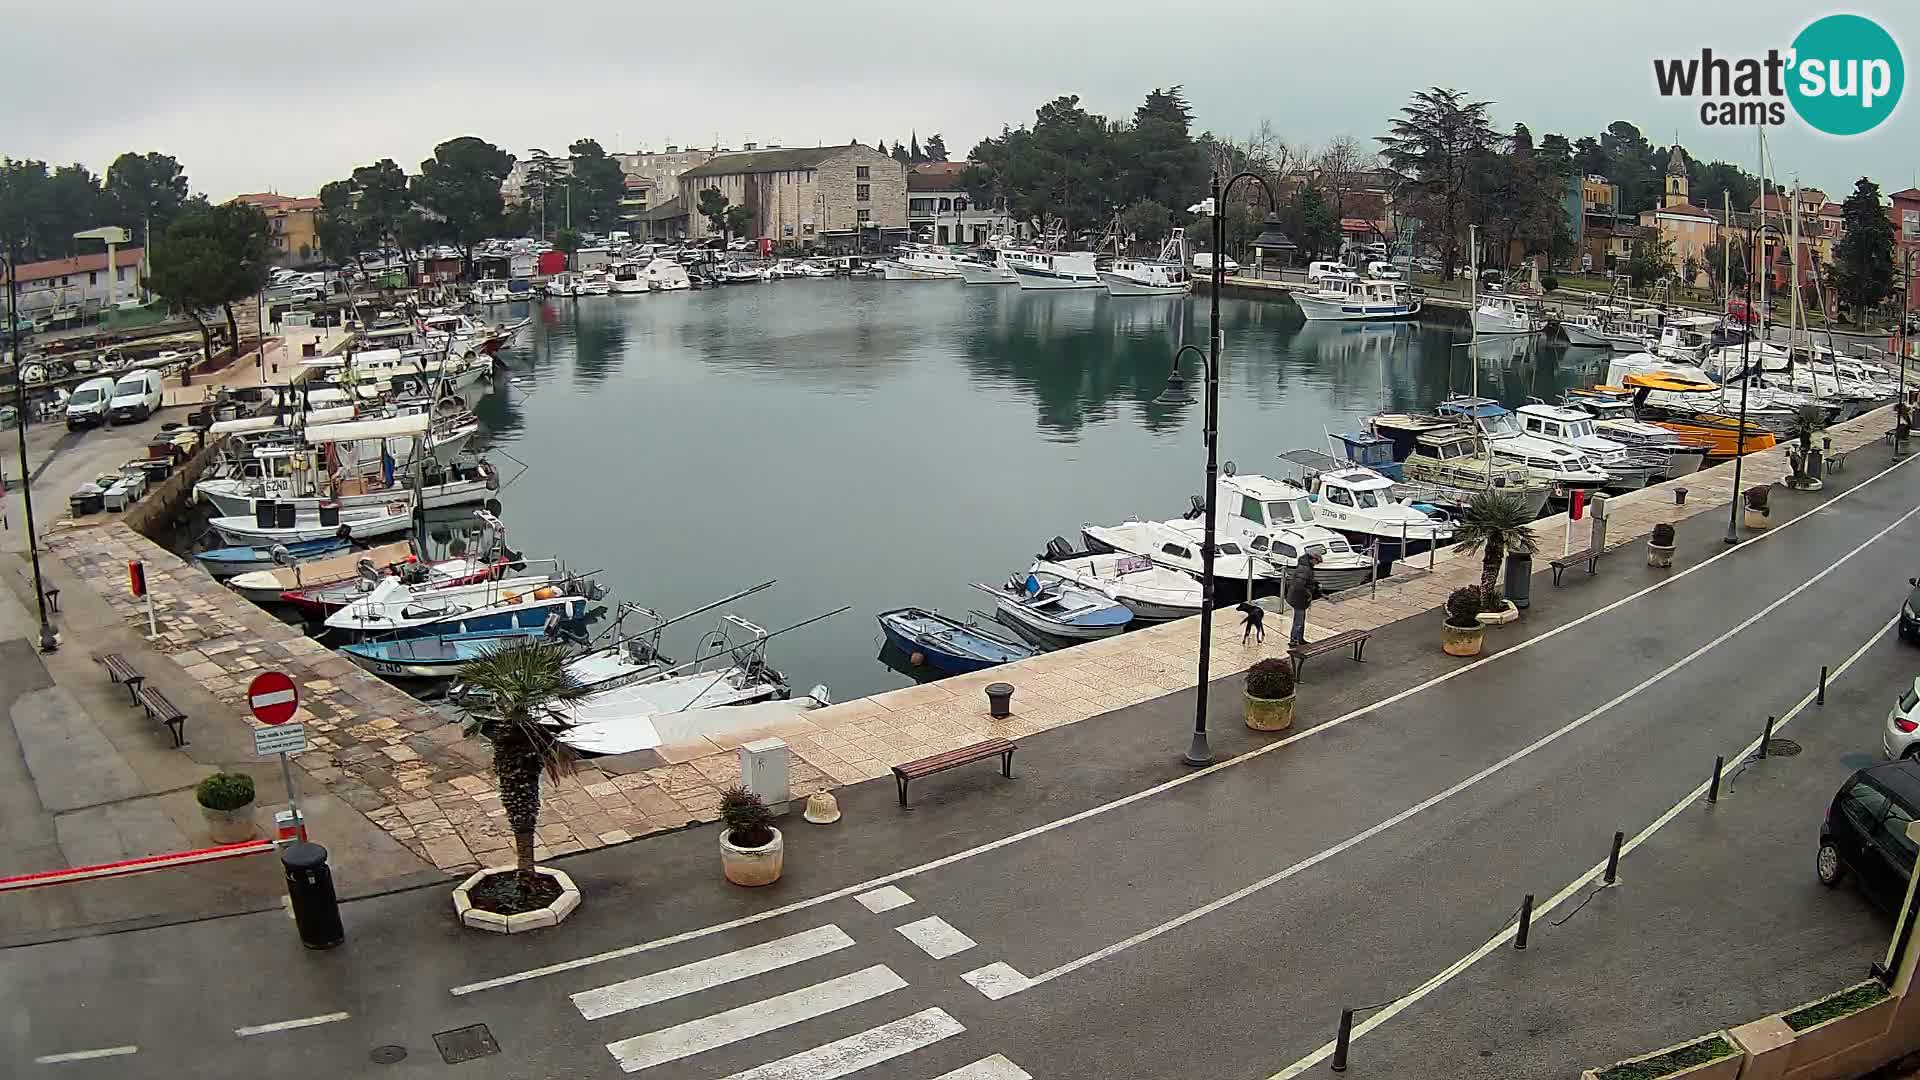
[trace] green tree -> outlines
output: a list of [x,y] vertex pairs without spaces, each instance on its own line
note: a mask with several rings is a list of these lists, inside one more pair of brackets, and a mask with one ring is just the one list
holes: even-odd
[[582,139],[569,146],[573,192],[573,226],[583,225],[591,231],[603,234],[613,230],[619,219],[619,205],[625,194],[625,177],[617,160],[608,155],[594,139]]
[[1294,200],[1295,224],[1295,240],[1310,259],[1335,252],[1339,243],[1339,221],[1333,208],[1317,188],[1311,185],[1303,185]]
[[1656,236],[1651,238],[1634,240],[1632,244],[1629,257],[1624,268],[1630,282],[1634,288],[1645,288],[1658,281],[1672,276],[1674,272],[1674,254],[1671,240]]
[[[214,353],[210,327],[204,315],[205,311],[223,304],[227,271],[224,256],[217,241],[207,233],[181,228],[189,222],[183,217],[153,244],[148,253],[149,272],[142,284],[147,290],[168,303],[170,309],[183,313],[193,321],[201,332],[205,356],[212,357]],[[183,373],[183,384],[191,384],[190,364]]]
[[949,153],[944,142],[943,136],[938,132],[930,135],[925,144],[925,155],[927,160],[933,162],[945,162],[949,160]]
[[1534,554],[1538,549],[1537,538],[1531,527],[1532,519],[1521,500],[1514,496],[1487,491],[1471,497],[1456,527],[1455,540],[1463,552],[1481,551],[1483,555],[1481,590],[1490,608],[1497,608],[1500,599],[1499,578],[1507,554]]
[[730,200],[719,189],[708,188],[702,190],[697,197],[696,210],[707,220],[710,230],[722,234],[723,241],[731,239],[728,235],[730,229],[727,213]]
[[1138,199],[1120,214],[1120,227],[1124,233],[1143,243],[1156,243],[1168,235],[1174,213],[1166,206],[1150,199]]
[[360,256],[377,241],[366,218],[355,204],[355,194],[351,180],[334,180],[322,186],[319,195],[321,205],[315,220],[315,231],[321,250],[327,258],[339,264],[358,263],[365,269]]
[[408,233],[408,221],[418,217],[406,172],[391,159],[382,159],[374,163],[354,169],[350,178],[358,208],[368,224],[374,242],[407,250],[402,241],[403,234]]
[[897,161],[903,164],[907,164],[911,162],[911,156],[905,145],[896,142],[891,151],[891,156]]
[[240,203],[231,202],[181,216],[169,230],[169,236],[184,228],[187,235],[205,235],[213,241],[220,254],[223,272],[216,305],[222,308],[229,330],[229,339],[237,353],[240,340],[233,304],[259,293],[269,281],[272,259],[268,220],[259,208]]
[[579,249],[582,245],[582,238],[580,233],[574,229],[563,227],[557,232],[553,241],[554,249],[559,251],[571,258]]
[[728,207],[724,213],[725,232],[729,238],[736,235],[745,237],[753,225],[755,216],[753,209],[743,205]]
[[1718,161],[1704,165],[1689,157],[1689,184],[1691,201],[1710,210],[1718,210],[1728,203],[1735,211],[1746,211],[1759,193],[1760,183],[1759,179],[1735,165]]
[[575,756],[557,737],[572,725],[568,706],[593,695],[568,669],[570,650],[562,643],[532,642],[496,648],[463,667],[461,675],[470,692],[461,702],[465,734],[484,738],[492,745],[493,766],[508,827],[513,834],[517,870],[523,890],[534,884],[536,833],[539,818],[543,773],[557,781],[571,769]]
[[135,153],[129,152],[118,156],[108,168],[105,180],[106,193],[116,208],[118,223],[131,230],[138,244],[146,246],[150,233],[163,233],[182,210],[189,196],[189,180],[176,158],[157,152]]
[[908,157],[909,163],[925,163],[927,159],[921,148],[917,135],[917,131],[910,133],[910,146]]
[[562,161],[543,149],[536,148],[529,151],[528,165],[522,192],[529,201],[539,205],[541,216],[541,234],[543,238],[548,235],[547,200],[552,188],[568,181]]
[[1881,202],[1877,184],[1862,176],[1842,206],[1845,234],[1835,249],[1832,276],[1837,295],[1851,310],[1856,326],[1863,326],[1868,309],[1886,299],[1894,290],[1894,230]]
[[500,235],[505,221],[501,187],[514,162],[514,156],[477,137],[463,136],[437,145],[433,158],[425,160],[410,185],[411,197],[437,219],[441,231],[463,250],[463,270],[471,277],[473,246],[480,240]]
[[1442,250],[1444,278],[1451,279],[1459,256],[1461,236],[1468,217],[1476,157],[1490,152],[1496,141],[1488,116],[1488,102],[1468,102],[1458,91],[1437,86],[1417,93],[1390,125],[1388,134],[1379,137],[1384,162],[1392,174],[1396,197],[1405,201],[1436,236]]
[[1625,121],[1614,121],[1600,136],[1599,145],[1607,156],[1607,167],[1600,172],[1609,177],[1616,189],[1616,206],[1620,213],[1634,214],[1655,207],[1664,191],[1664,175],[1667,159],[1648,143],[1637,127]]

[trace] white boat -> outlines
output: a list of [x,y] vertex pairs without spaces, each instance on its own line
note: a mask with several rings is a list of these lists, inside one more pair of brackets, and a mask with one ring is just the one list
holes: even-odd
[[610,294],[610,283],[605,273],[596,269],[579,273],[574,296],[604,296]]
[[1322,288],[1313,292],[1291,294],[1308,321],[1372,321],[1409,319],[1418,315],[1421,305],[1405,282],[1385,279],[1363,279],[1353,275],[1328,275],[1322,279]]
[[1554,490],[1551,484],[1535,477],[1523,464],[1494,461],[1477,431],[1454,422],[1407,414],[1382,414],[1368,419],[1368,431],[1393,443],[1404,477],[1401,490],[1404,497],[1460,509],[1478,494],[1491,490],[1519,499],[1530,518],[1540,516]]
[[261,547],[343,537],[361,541],[405,532],[412,524],[411,499],[405,499],[383,505],[340,510],[336,521],[332,513],[303,515],[289,511],[287,516],[276,515],[270,523],[262,523],[267,503],[256,504],[256,515],[215,517],[208,524],[231,545]]
[[550,278],[544,285],[545,296],[559,298],[568,298],[580,295],[577,290],[579,275],[570,271],[563,271]]
[[[370,477],[329,476],[320,470],[316,451],[266,447],[253,450],[253,458],[239,474],[196,482],[193,491],[195,500],[211,504],[219,516],[251,516],[259,499],[293,504],[299,514],[316,514],[321,504],[336,503],[343,508],[378,506],[413,493],[410,474],[396,468],[390,482],[384,476]],[[498,476],[486,461],[460,462],[445,468],[436,461],[424,474],[420,492],[425,508],[437,509],[484,502],[498,489]],[[311,486],[318,479],[323,485],[318,491]]]
[[478,305],[489,306],[509,303],[511,299],[508,282],[501,279],[486,278],[476,282],[472,294],[472,302]]
[[998,589],[978,582],[973,587],[995,597],[997,614],[1000,618],[1048,637],[1071,640],[1092,640],[1106,637],[1125,631],[1132,620],[1132,610],[1104,595],[1078,585],[1058,574],[1016,575]]
[[1238,540],[1255,557],[1267,559],[1283,571],[1290,571],[1303,553],[1315,556],[1314,572],[1323,591],[1335,592],[1365,583],[1373,573],[1373,560],[1363,553],[1355,552],[1345,538],[1317,523],[1309,492],[1289,482],[1258,475],[1221,476],[1216,491],[1217,534]]
[[1595,432],[1634,451],[1660,456],[1664,461],[1661,477],[1671,479],[1697,472],[1703,465],[1709,449],[1706,445],[1688,444],[1673,430],[1635,419],[1633,402],[1625,398],[1582,394],[1568,397],[1567,407],[1583,411],[1594,419]]
[[1647,347],[1645,337],[1604,312],[1596,310],[1564,318],[1559,321],[1561,331],[1571,345],[1577,347],[1609,348],[1618,351],[1637,351]]
[[1526,335],[1540,332],[1546,324],[1522,301],[1516,297],[1500,294],[1480,295],[1472,320],[1474,332],[1484,335]]
[[1080,252],[1050,252],[1034,253],[1031,257],[1008,263],[1020,288],[1033,290],[1069,290],[1102,288],[1102,282],[1098,275],[1097,256],[1093,251]]
[[896,257],[879,262],[885,280],[961,280],[960,265],[967,260],[947,249],[922,245],[904,245],[897,249]]
[[[647,704],[630,711],[595,710],[602,702],[597,698],[576,708],[572,725],[557,735],[558,740],[583,755],[631,754],[664,745],[698,745],[719,737],[731,744],[751,738],[746,732],[776,730],[804,719],[807,713],[831,704],[825,686],[816,686],[808,696],[791,699],[775,696],[744,701],[704,704],[667,711],[644,712]],[[688,678],[712,681],[712,673]]]
[[1405,501],[1396,493],[1394,481],[1376,471],[1307,449],[1285,452],[1279,457],[1300,469],[1308,492],[1314,497],[1313,512],[1317,522],[1361,543],[1377,544],[1396,553],[1396,558],[1452,541],[1454,525]]
[[1595,428],[1593,419],[1584,412],[1540,403],[1519,406],[1514,415],[1520,429],[1528,435],[1584,453],[1608,475],[1607,490],[1632,491],[1663,475],[1666,457],[1630,452],[1627,447],[1598,433]]
[[[1147,558],[1157,564],[1179,570],[1199,579],[1203,571],[1201,554],[1202,522],[1174,519],[1170,521],[1127,521],[1117,525],[1083,525],[1082,536],[1090,552],[1115,552]],[[1279,576],[1279,571],[1265,559],[1250,557],[1236,540],[1225,537],[1216,532],[1214,567],[1215,585],[1262,581]]]
[[1104,268],[1096,270],[1096,275],[1112,297],[1125,297],[1182,295],[1191,291],[1192,281],[1187,265],[1183,228],[1174,228],[1162,246],[1158,257],[1153,260],[1139,260],[1117,257]]
[[1495,461],[1523,465],[1534,478],[1552,484],[1553,498],[1564,499],[1574,490],[1600,490],[1612,483],[1612,478],[1585,452],[1524,432],[1512,414],[1496,402],[1484,398],[1454,397],[1442,402],[1436,410],[1443,419],[1465,424],[1485,437],[1487,449]]
[[1137,620],[1164,621],[1199,614],[1203,598],[1199,581],[1185,572],[1158,565],[1148,558],[1126,554],[1076,552],[1060,537],[1049,542],[1047,552],[1028,569],[1029,574],[1050,573],[1128,606]]
[[637,295],[649,292],[650,287],[640,263],[624,260],[611,264],[610,269],[609,287],[612,294],[621,295]]
[[1012,262],[1029,255],[1017,249],[1003,247],[994,249],[992,262],[975,259],[963,259],[955,265],[965,285],[998,285],[1015,284],[1017,280],[1011,267]]
[[714,271],[714,276],[723,284],[738,284],[759,283],[767,280],[766,272],[744,266],[735,262],[721,266]]
[[457,585],[435,583],[412,587],[396,577],[383,577],[370,591],[326,617],[325,626],[370,635],[393,634],[435,626],[432,632],[461,633],[493,629],[525,629],[543,626],[549,611],[559,610],[567,622],[569,606],[561,601],[582,599],[575,581],[558,581],[543,573]]
[[691,282],[683,265],[671,259],[656,257],[645,264],[642,272],[650,291],[679,291],[691,289]]

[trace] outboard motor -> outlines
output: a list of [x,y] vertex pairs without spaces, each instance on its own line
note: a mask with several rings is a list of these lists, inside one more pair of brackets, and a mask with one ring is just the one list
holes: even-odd
[[1202,495],[1190,495],[1190,503],[1189,508],[1182,516],[1184,520],[1195,520],[1205,515],[1205,501]]
[[1056,536],[1048,541],[1045,550],[1044,561],[1060,561],[1072,557],[1074,553],[1074,548],[1064,537]]
[[381,575],[371,559],[363,557],[356,561],[355,569],[358,579],[358,588],[361,593],[369,593],[380,583]]

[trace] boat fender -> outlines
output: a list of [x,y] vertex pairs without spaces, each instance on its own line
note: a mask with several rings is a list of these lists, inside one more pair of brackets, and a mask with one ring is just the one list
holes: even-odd
[[501,602],[506,605],[516,605],[521,603],[522,598],[520,593],[506,593],[503,597]]
[[545,600],[552,599],[560,595],[559,591],[551,586],[542,586],[533,593],[533,599],[538,600]]
[[909,659],[911,665],[916,667],[923,666],[926,661],[925,653],[916,651],[910,654]]

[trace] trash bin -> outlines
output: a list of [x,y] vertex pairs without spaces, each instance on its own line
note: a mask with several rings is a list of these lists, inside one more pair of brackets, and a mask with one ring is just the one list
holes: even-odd
[[286,847],[281,853],[293,916],[303,945],[310,949],[328,949],[343,943],[344,932],[324,846],[298,841]]
[[1510,553],[1506,558],[1504,587],[1505,597],[1519,609],[1527,609],[1530,602],[1531,557],[1523,553]]
[[985,691],[989,699],[990,717],[998,719],[1010,717],[1010,702],[1015,689],[1013,685],[1003,682],[995,682],[986,686]]

